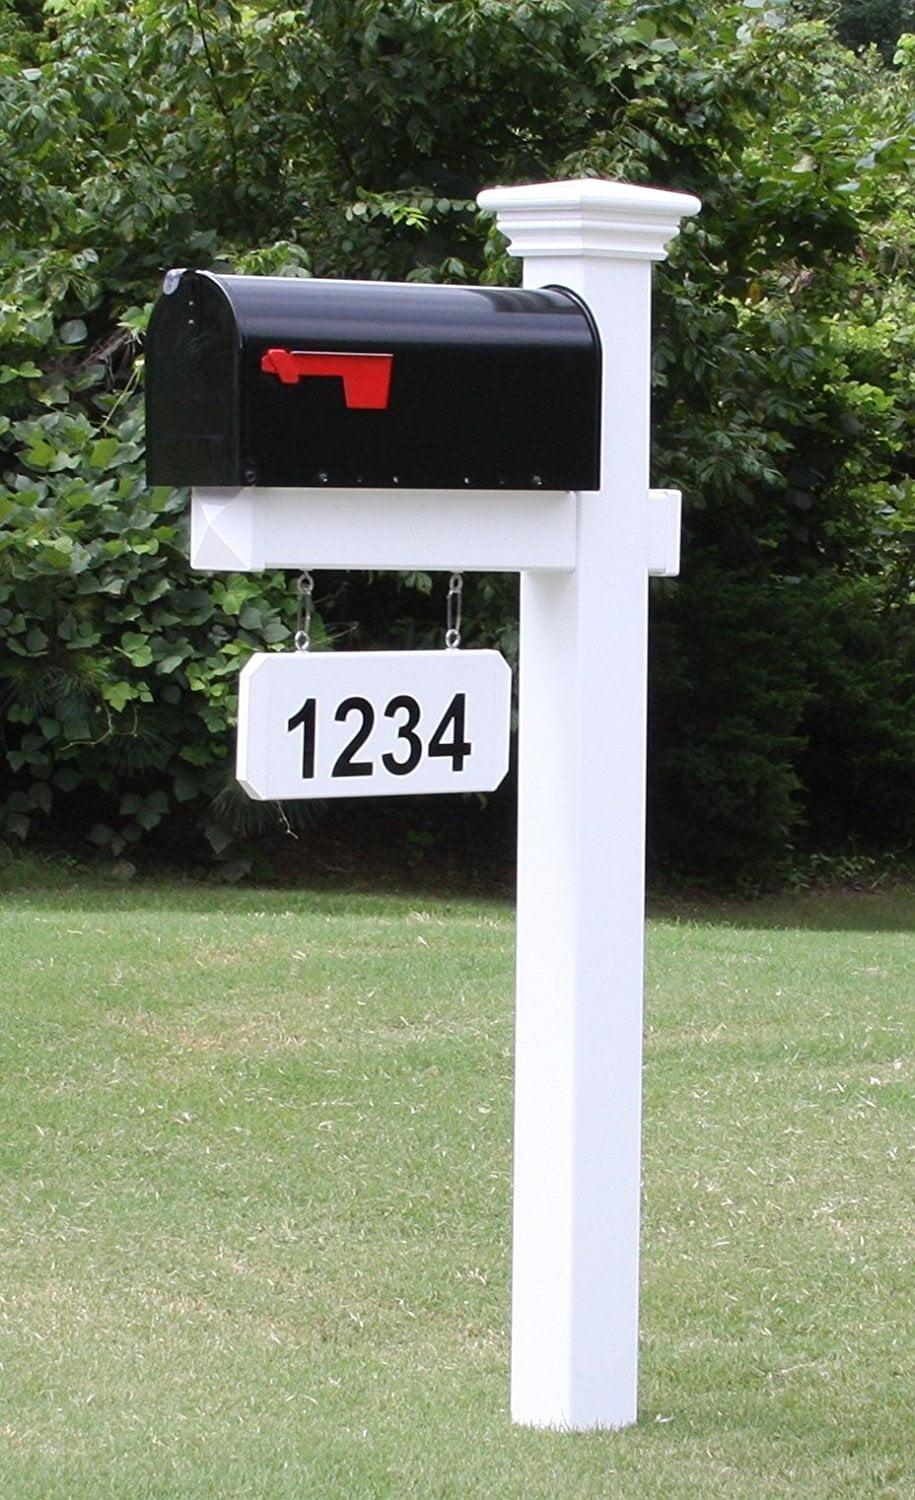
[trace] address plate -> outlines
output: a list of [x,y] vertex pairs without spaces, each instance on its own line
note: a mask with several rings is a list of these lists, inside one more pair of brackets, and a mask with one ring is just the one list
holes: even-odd
[[257,653],[247,662],[240,677],[237,778],[251,798],[269,800],[489,791],[501,784],[508,767],[512,670],[497,651],[461,649],[399,652]]

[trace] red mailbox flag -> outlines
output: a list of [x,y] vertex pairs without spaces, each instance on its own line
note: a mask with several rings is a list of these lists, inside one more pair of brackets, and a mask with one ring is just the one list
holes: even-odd
[[393,359],[392,354],[292,351],[274,348],[266,351],[261,360],[262,371],[276,375],[283,384],[295,385],[302,378],[334,376],[342,379],[346,407],[350,409],[386,409],[388,405]]

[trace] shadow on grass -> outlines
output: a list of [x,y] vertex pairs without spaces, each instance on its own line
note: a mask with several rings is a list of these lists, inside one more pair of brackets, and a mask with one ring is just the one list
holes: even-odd
[[897,884],[866,891],[838,888],[802,892],[791,895],[762,897],[754,900],[698,899],[665,898],[650,902],[649,913],[658,919],[700,926],[717,926],[748,930],[806,930],[826,932],[915,932],[915,884]]
[[[511,906],[512,898],[508,891],[483,892],[405,872],[402,881],[353,880],[347,875],[266,885],[247,884],[233,885],[173,876],[139,876],[127,883],[66,862],[21,857],[0,864],[0,910],[20,909],[123,913],[161,910],[252,915],[302,912],[372,917],[407,903],[449,906],[455,904]],[[682,925],[726,927],[738,930],[777,930],[915,932],[915,884],[898,883],[871,890],[835,888],[748,900],[666,896],[649,900],[649,917]]]
[[286,912],[368,917],[385,915],[393,908],[409,905],[510,905],[509,897],[435,886],[430,882],[348,884],[346,880],[276,885],[228,884],[187,878],[139,876],[127,882],[82,869],[17,860],[0,867],[0,913],[24,910],[93,913],[129,913],[167,911],[253,915],[280,915]]

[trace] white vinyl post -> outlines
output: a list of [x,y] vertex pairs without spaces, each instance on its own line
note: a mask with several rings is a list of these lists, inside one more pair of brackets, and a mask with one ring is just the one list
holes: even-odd
[[517,1423],[563,1428],[621,1427],[636,1420],[644,891],[647,596],[650,555],[649,454],[651,265],[699,203],[686,195],[593,180],[485,190],[479,197],[524,262],[525,287],[563,286],[583,298],[597,322],[602,346],[602,461],[600,490],[580,494],[576,569],[563,573],[535,568],[522,573],[520,671],[518,924],[512,1293],[512,1416]]

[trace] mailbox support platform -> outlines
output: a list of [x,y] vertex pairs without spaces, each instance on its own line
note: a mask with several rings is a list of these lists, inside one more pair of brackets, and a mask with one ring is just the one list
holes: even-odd
[[590,179],[485,191],[480,197],[524,263],[524,288],[559,287],[579,295],[595,321],[602,347],[600,483],[596,492],[278,488],[198,489],[193,499],[192,561],[196,567],[237,570],[272,566],[521,571],[518,924],[512,1292],[512,1415],[519,1424],[577,1429],[623,1427],[636,1419],[644,895],[646,705],[649,573],[672,574],[678,569],[679,494],[649,490],[651,266],[700,203],[686,195]]

